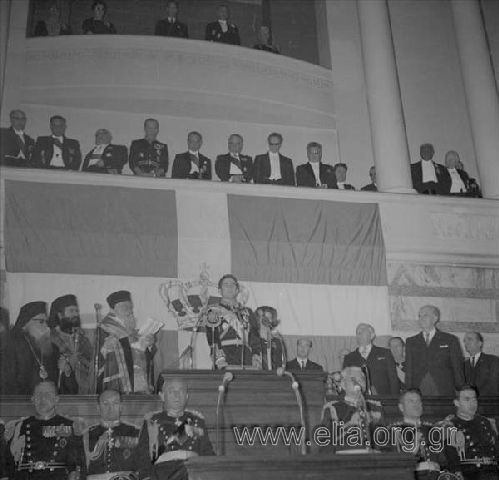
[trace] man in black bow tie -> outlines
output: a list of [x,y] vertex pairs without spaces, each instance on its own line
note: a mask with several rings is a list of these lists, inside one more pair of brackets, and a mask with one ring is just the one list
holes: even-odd
[[59,115],[55,115],[50,118],[50,124],[51,136],[41,136],[37,138],[33,158],[34,166],[41,168],[79,170],[82,159],[79,142],[74,139],[70,139],[65,136],[67,126],[65,118]]
[[10,112],[10,120],[11,126],[8,128],[2,128],[0,132],[0,164],[5,166],[22,167],[30,166],[32,158],[35,142],[30,136],[25,133],[26,121],[26,114],[20,110],[14,110]]
[[243,147],[243,137],[239,134],[231,134],[228,140],[228,153],[223,155],[218,155],[215,164],[215,170],[217,175],[221,181],[227,181],[235,183],[251,183],[253,164],[251,156],[241,154]]
[[202,135],[198,132],[194,131],[189,133],[187,139],[188,151],[175,156],[172,169],[172,178],[187,179],[200,179],[211,180],[212,176],[211,161],[209,158],[200,153],[200,149],[203,143]]

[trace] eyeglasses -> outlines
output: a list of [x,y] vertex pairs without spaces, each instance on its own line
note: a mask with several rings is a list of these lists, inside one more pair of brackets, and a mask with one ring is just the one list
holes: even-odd
[[281,144],[281,142],[277,142],[279,143],[269,143],[269,145],[274,146],[282,145]]

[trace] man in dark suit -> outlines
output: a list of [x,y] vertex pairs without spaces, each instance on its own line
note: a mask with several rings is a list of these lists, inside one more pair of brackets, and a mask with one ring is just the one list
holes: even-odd
[[400,337],[390,337],[388,344],[396,365],[396,370],[397,376],[399,380],[400,386],[400,390],[405,390],[405,373],[406,369],[405,356],[405,344],[404,340]]
[[0,129],[0,165],[18,167],[25,167],[30,165],[34,149],[35,142],[30,136],[25,133],[26,121],[26,114],[20,110],[14,110],[10,112],[10,119],[11,127]]
[[155,29],[155,35],[173,37],[184,38],[188,38],[188,29],[187,25],[179,21],[177,17],[178,11],[178,2],[175,0],[169,0],[166,7],[167,13],[167,18],[159,20],[156,24]]
[[465,361],[464,366],[465,382],[477,388],[479,392],[480,396],[499,396],[499,357],[482,352],[484,340],[481,332],[467,332],[464,337],[464,343],[465,349],[469,356]]
[[323,371],[323,367],[320,365],[312,361],[308,358],[312,349],[312,341],[306,338],[302,338],[297,340],[297,357],[294,359],[286,363],[286,371],[301,371],[308,370]]
[[258,184],[268,184],[295,185],[295,177],[293,164],[291,159],[280,154],[280,150],[283,140],[281,133],[271,133],[268,137],[269,151],[265,154],[255,156],[253,174],[254,182]]
[[459,340],[455,336],[436,329],[435,324],[440,320],[440,310],[432,305],[427,305],[420,308],[418,316],[418,321],[423,332],[406,339],[406,382],[407,388],[419,388],[424,396],[428,395],[439,396],[452,396],[456,388],[464,384],[463,358]]
[[112,134],[106,129],[98,129],[95,134],[95,145],[87,154],[83,162],[82,171],[86,172],[120,174],[128,159],[128,154],[126,146],[112,144]]
[[308,162],[297,167],[296,172],[296,180],[297,186],[302,186],[324,188],[337,188],[335,175],[332,166],[321,162],[322,156],[322,145],[316,142],[310,142],[306,147]]
[[215,164],[215,172],[221,181],[227,181],[235,183],[250,183],[252,178],[253,164],[251,156],[241,154],[243,147],[243,137],[239,134],[231,134],[228,140],[228,148],[229,152],[226,154],[217,156]]
[[366,185],[361,188],[361,191],[372,191],[376,192],[378,191],[376,183],[376,170],[375,166],[371,166],[369,170],[369,175],[371,179],[371,183]]
[[210,23],[206,26],[205,40],[235,45],[240,45],[241,43],[238,28],[235,24],[229,22],[230,12],[228,6],[224,5],[220,5],[217,10],[217,21]]
[[411,175],[414,189],[419,193],[437,195],[447,195],[450,191],[452,181],[449,173],[446,167],[433,161],[433,157],[435,152],[432,144],[421,144],[420,151],[421,160],[411,165]]
[[172,169],[172,178],[185,179],[196,179],[211,180],[212,176],[211,160],[199,152],[203,142],[202,136],[199,132],[193,131],[188,134],[187,142],[188,146],[188,151],[184,153],[178,154],[175,157]]
[[356,329],[357,349],[345,356],[343,364],[343,368],[350,367],[360,367],[367,371],[368,386],[374,395],[397,395],[400,389],[394,360],[391,353],[388,349],[379,347],[373,344],[373,341],[376,336],[374,328],[370,324],[360,323]]
[[336,177],[337,188],[341,190],[355,190],[355,187],[350,184],[346,182],[346,176],[348,168],[346,164],[342,163],[337,163],[334,167],[334,173]]
[[145,138],[133,140],[130,147],[129,162],[130,169],[138,176],[161,177],[165,177],[168,167],[169,161],[167,144],[160,142],[157,138],[159,131],[159,123],[157,119],[150,118],[145,120],[144,125]]
[[79,142],[74,139],[70,139],[65,136],[67,126],[65,118],[58,115],[50,117],[50,124],[51,136],[41,136],[37,138],[33,156],[33,164],[37,167],[41,168],[56,169],[79,170],[82,159]]

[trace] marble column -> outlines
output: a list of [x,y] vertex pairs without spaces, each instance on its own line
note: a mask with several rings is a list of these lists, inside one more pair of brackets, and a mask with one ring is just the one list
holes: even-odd
[[377,178],[378,189],[383,192],[414,193],[410,171],[410,161],[395,58],[387,0],[357,0],[358,14],[360,27],[364,72],[370,121],[372,142]]
[[0,99],[2,98],[2,94],[4,85],[4,80],[6,64],[7,49],[9,32],[9,25],[11,4],[11,0],[0,0]]
[[499,99],[492,66],[485,36],[484,27],[480,13],[478,0],[452,0],[451,2],[461,67],[471,125],[482,192],[485,198],[499,199]]

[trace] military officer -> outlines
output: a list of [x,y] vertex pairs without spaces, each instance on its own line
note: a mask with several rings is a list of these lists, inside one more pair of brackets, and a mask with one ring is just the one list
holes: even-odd
[[184,460],[190,457],[199,455],[204,456],[214,455],[213,448],[208,436],[203,415],[195,410],[189,410],[185,408],[188,400],[188,390],[185,381],[180,378],[165,379],[160,397],[163,401],[163,410],[146,415],[140,435],[137,453],[137,464],[139,471],[139,478],[170,478],[175,475],[175,479],[182,478],[187,479],[187,473],[183,464]]
[[6,459],[8,476],[9,480],[76,480],[80,478],[85,478],[85,464],[83,446],[80,428],[70,419],[57,414],[56,407],[59,399],[54,382],[43,381],[34,388],[32,399],[36,415],[9,422],[6,428],[7,452]]
[[[395,441],[393,446],[400,452],[413,454],[417,458],[416,475],[416,480],[437,479],[442,468],[458,475],[459,461],[455,448],[447,441],[450,437],[446,433],[447,429],[443,426],[438,426],[426,421],[421,420],[423,413],[423,402],[421,392],[417,389],[410,389],[403,392],[400,396],[398,407],[403,416],[403,420],[389,425],[390,435]],[[432,432],[432,429],[440,429],[440,432]]]
[[457,449],[460,459],[460,468],[466,480],[497,480],[499,476],[498,460],[499,456],[499,443],[497,427],[494,421],[481,415],[477,414],[478,404],[476,387],[465,385],[457,390],[454,402],[456,413],[445,418],[444,423],[456,427],[461,434],[456,436]]
[[121,397],[119,392],[114,390],[106,390],[99,395],[98,403],[101,419],[99,423],[90,427],[84,432],[83,436],[87,465],[88,480],[107,480],[119,474],[120,478],[133,478],[135,468],[134,453],[138,443],[140,429],[134,425],[120,421],[121,409]]
[[150,118],[145,120],[144,125],[145,138],[133,140],[130,147],[129,162],[130,169],[138,176],[165,177],[168,167],[168,145],[157,140],[159,130],[159,124],[158,120]]

